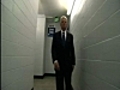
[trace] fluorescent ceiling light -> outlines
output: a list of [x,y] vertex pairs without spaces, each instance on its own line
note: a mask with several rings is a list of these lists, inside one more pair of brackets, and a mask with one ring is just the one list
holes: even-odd
[[59,0],[60,5],[66,9],[67,10],[68,5],[67,4],[67,0]]
[[[67,9],[67,15],[70,15],[72,11],[72,9],[73,11],[76,11],[78,14],[81,10],[86,0],[59,0],[61,6],[63,6],[65,9]],[[73,10],[74,9],[74,10]]]
[[77,13],[80,13],[84,5],[86,0],[79,0],[81,1],[78,0],[79,2],[75,4],[80,4],[76,6],[78,6]]
[[67,0],[67,15],[70,15],[72,10],[73,6],[75,0]]
[[71,15],[70,14],[72,10],[73,4],[75,0],[59,0],[60,5],[66,9],[67,11],[67,15]]
[[72,11],[71,18],[71,22],[72,22],[74,17],[80,15],[81,12],[84,5],[86,1],[87,0],[76,0],[74,3],[74,5]]
[[[68,0],[68,8],[67,15],[70,15],[72,13],[70,12],[77,13],[78,15],[78,12],[79,14],[82,9],[84,5],[86,0]],[[70,1],[70,2],[69,3],[69,1]]]

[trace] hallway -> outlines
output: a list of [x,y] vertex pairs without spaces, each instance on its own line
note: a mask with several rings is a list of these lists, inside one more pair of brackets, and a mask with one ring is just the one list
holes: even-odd
[[72,84],[75,90],[120,90],[120,0],[1,0],[1,90],[32,90],[33,87],[36,90],[55,90],[55,82],[54,77],[44,77],[44,79],[34,79],[34,77],[42,77],[46,74],[55,74],[51,53],[51,47],[53,38],[53,34],[61,30],[60,23],[60,16],[65,15],[68,19],[68,27],[65,29],[73,35],[73,41],[75,49],[75,53],[76,63],[74,70],[72,74]]
[[55,85],[56,87],[55,82],[55,77],[47,76],[45,77],[43,78],[45,79],[34,79],[34,90],[55,90]]

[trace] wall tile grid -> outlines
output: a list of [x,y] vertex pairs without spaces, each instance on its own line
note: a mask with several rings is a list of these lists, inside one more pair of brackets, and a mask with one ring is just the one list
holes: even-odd
[[38,0],[37,1],[25,0],[2,0],[1,2],[2,14],[1,12],[2,19],[1,24],[2,22],[2,90],[31,90],[33,86],[33,68],[35,56],[34,57],[35,52],[34,47],[35,49],[36,30],[37,18],[37,8]]
[[[120,0],[86,0],[84,5],[82,9],[79,13],[72,13],[75,11],[72,11],[71,20],[71,26],[70,24],[71,33],[73,33],[74,37],[74,43],[76,55],[76,61],[77,63],[73,74],[73,78],[72,80],[75,90],[120,90],[120,77],[119,79],[120,73],[120,54],[119,56],[120,50],[120,29],[119,31],[120,25]],[[80,3],[79,6],[80,8]]]

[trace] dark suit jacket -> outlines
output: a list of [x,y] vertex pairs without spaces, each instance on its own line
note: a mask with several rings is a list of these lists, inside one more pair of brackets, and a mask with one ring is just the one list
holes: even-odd
[[72,67],[72,65],[75,65],[75,56],[73,42],[73,35],[68,32],[67,33],[65,46],[62,45],[61,31],[60,31],[56,33],[55,33],[53,37],[52,48],[52,52],[53,64],[55,60],[58,60],[60,67],[61,68]]

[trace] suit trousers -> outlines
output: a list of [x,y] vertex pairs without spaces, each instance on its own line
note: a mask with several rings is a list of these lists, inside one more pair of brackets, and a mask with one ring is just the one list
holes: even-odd
[[[69,71],[63,70],[58,70],[60,71],[55,70],[56,74],[56,90],[64,90],[64,86],[64,84],[66,89],[65,90],[73,90],[71,83],[71,79],[72,73],[73,70],[67,70]],[[64,83],[65,80],[65,85]]]

